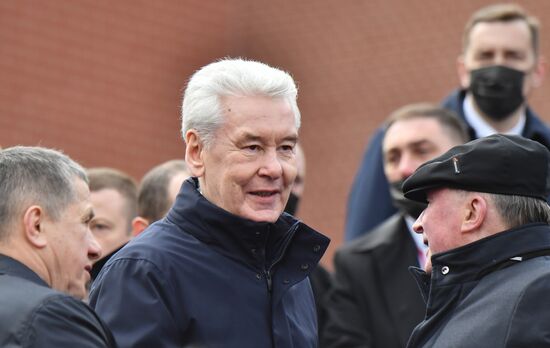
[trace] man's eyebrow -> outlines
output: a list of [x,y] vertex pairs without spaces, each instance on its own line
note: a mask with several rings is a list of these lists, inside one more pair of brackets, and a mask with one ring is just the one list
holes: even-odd
[[420,140],[412,142],[409,144],[407,145],[410,147],[416,147],[424,145],[433,145],[434,143],[428,139],[420,139]]
[[[262,141],[262,137],[256,135],[248,132],[244,132],[242,136],[243,141],[256,141],[260,142]],[[282,138],[282,141],[289,141],[295,143],[299,142],[298,141],[298,136],[294,134]]]
[[283,141],[289,141],[295,143],[299,142],[298,141],[298,136],[296,135],[293,135],[289,136],[285,137],[284,136]]
[[[411,147],[418,146],[426,144],[432,144],[432,142],[428,139],[419,139],[406,144],[405,143],[406,147]],[[392,151],[399,150],[399,148],[395,146],[382,150],[387,152]]]
[[245,141],[261,141],[261,137],[248,132],[244,132],[242,138]]

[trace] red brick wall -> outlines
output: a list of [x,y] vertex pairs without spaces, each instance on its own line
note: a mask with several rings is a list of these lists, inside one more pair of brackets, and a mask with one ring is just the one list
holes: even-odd
[[[241,56],[262,60],[290,71],[300,85],[299,103],[303,117],[302,140],[308,161],[306,190],[299,215],[308,223],[331,237],[334,241],[324,261],[328,265],[336,247],[341,244],[347,194],[369,136],[389,112],[406,103],[421,101],[438,101],[457,85],[454,60],[459,53],[463,24],[474,10],[492,2],[477,0],[462,1],[420,0],[407,1],[387,0],[338,1],[322,0],[281,1],[211,0],[115,1],[98,0],[54,1],[0,1],[0,145],[42,145],[61,149],[86,166],[113,166],[128,172],[138,179],[152,166],[167,159],[183,156],[183,143],[179,136],[179,113],[181,93],[187,79],[194,70],[219,57]],[[547,41],[550,35],[550,2],[527,0],[521,3],[543,22],[542,52],[550,57]],[[531,103],[546,121],[550,121],[549,81],[534,93]]]

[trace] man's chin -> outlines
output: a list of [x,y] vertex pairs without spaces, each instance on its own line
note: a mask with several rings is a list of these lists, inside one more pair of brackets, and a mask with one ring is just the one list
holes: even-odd
[[262,209],[260,210],[251,210],[246,212],[241,216],[247,219],[257,222],[267,222],[272,223],[276,222],[282,213],[283,209],[278,210],[270,209]]
[[88,295],[89,287],[89,286],[85,285],[87,286],[76,287],[72,287],[65,293],[67,293],[73,297],[80,300],[86,300]]

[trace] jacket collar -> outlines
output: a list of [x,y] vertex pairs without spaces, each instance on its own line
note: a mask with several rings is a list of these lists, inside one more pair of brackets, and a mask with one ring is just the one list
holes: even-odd
[[228,257],[239,260],[252,265],[256,268],[268,268],[282,257],[291,241],[300,243],[310,238],[295,238],[295,234],[313,234],[313,239],[306,243],[314,243],[319,257],[323,254],[328,245],[329,240],[285,212],[275,223],[257,222],[242,218],[226,211],[210,202],[198,191],[198,178],[189,178],[183,184],[172,208],[167,215],[166,219],[176,225],[180,229],[209,245]]
[[[391,248],[395,242],[400,240],[402,232],[408,228],[402,214],[399,212],[394,214],[385,220],[380,224],[369,232],[349,243],[347,248],[351,248],[360,253],[370,252],[375,249],[379,249],[381,247],[386,247]],[[414,243],[413,239],[409,240]],[[391,230],[391,234],[387,232]]]
[[39,285],[50,287],[47,283],[28,267],[22,263],[6,255],[0,254],[0,275],[7,275],[14,276],[25,279]]
[[412,271],[423,293],[424,298],[427,299],[430,288],[459,284],[478,280],[492,271],[502,268],[503,264],[510,262],[520,262],[525,255],[550,249],[550,226],[545,224],[537,223],[522,226],[499,233],[455,249],[442,253],[432,255],[432,271],[431,278],[423,271],[416,268]]

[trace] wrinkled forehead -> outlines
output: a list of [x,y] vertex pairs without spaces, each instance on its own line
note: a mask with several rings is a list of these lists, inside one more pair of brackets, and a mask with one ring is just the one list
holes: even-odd
[[277,142],[290,141],[296,144],[298,136],[298,130],[296,126],[294,113],[287,101],[279,98],[253,97],[233,97],[226,100],[224,115],[224,121],[218,130],[219,134],[225,134],[242,141],[255,141],[262,142],[274,140]]

